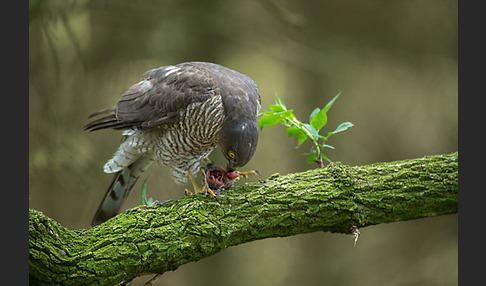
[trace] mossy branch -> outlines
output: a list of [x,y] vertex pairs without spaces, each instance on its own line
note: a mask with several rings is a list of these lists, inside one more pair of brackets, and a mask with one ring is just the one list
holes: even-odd
[[84,285],[88,284],[111,285],[131,280],[140,274],[159,273],[177,269],[180,265],[212,255],[227,247],[269,237],[281,237],[318,231],[353,233],[359,228],[384,223],[457,213],[458,209],[458,152],[455,153],[393,162],[351,167],[337,163],[333,166],[283,176],[276,174],[261,182],[243,184],[225,192],[218,205],[212,198],[199,195],[168,202],[153,207],[139,206],[91,229],[69,230],[36,210],[29,209],[29,271],[31,284]]

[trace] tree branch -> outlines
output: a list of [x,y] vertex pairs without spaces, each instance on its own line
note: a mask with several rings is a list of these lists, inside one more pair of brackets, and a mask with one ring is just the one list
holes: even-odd
[[139,206],[91,229],[69,230],[36,210],[29,209],[29,272],[31,284],[58,284],[69,285],[90,284],[111,285],[130,280],[142,274],[164,272],[177,269],[181,265],[207,257],[227,247],[269,237],[281,237],[318,231],[338,232],[352,234],[359,228],[384,223],[457,213],[458,209],[458,152],[455,153],[393,162],[351,167],[337,163],[333,166],[283,176],[276,174],[261,182],[243,184],[225,192],[218,205],[212,198],[198,195],[167,202],[151,207]]

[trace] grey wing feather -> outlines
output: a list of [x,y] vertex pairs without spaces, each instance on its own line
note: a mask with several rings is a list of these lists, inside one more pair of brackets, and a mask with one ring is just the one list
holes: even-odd
[[143,80],[129,88],[121,97],[117,105],[93,113],[90,117],[105,115],[103,118],[96,119],[85,126],[85,130],[91,131],[108,128],[119,129],[134,127],[150,128],[158,125],[170,123],[178,120],[179,110],[185,108],[191,103],[204,101],[214,94],[213,87],[214,83],[210,73],[200,65],[196,63],[186,63],[173,66],[168,66],[150,70],[145,73]]

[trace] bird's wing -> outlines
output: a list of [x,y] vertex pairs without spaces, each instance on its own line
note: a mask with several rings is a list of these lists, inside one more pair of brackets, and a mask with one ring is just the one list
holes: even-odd
[[93,113],[89,118],[102,115],[104,116],[91,122],[85,126],[85,129],[91,131],[108,128],[119,129],[134,127],[150,128],[156,126],[173,122],[178,119],[179,111],[186,108],[189,104],[197,102],[203,102],[215,94],[215,84],[214,73],[215,73],[207,63],[184,63],[173,66],[166,66],[150,70],[145,73],[143,79],[129,88],[121,97],[117,105]]
[[222,96],[225,113],[225,121],[249,119],[255,121],[257,115],[260,110],[261,104],[261,100],[256,83],[249,77],[236,71],[218,65],[212,64],[213,77],[216,84],[215,91]]

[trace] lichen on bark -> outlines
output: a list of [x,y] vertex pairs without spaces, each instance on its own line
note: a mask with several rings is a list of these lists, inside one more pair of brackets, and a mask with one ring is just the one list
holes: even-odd
[[141,274],[160,273],[177,269],[180,265],[209,256],[225,248],[263,238],[287,236],[318,231],[338,232],[356,235],[358,229],[371,225],[456,213],[458,208],[458,152],[450,154],[362,166],[348,166],[336,162],[332,167],[315,169],[299,173],[284,175],[275,174],[260,182],[243,184],[225,192],[219,199],[221,205],[207,196],[191,196],[150,207],[139,206],[91,229],[69,230],[36,210],[29,209],[29,271],[31,284],[70,285],[88,284],[111,285],[130,280]]

